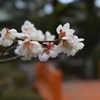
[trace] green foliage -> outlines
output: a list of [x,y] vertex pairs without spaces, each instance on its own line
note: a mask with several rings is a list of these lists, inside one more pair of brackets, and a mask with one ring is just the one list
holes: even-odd
[[12,77],[14,85],[18,87],[24,87],[27,82],[27,78],[24,72],[19,70],[15,70],[17,71],[12,72]]
[[1,99],[0,100],[43,100],[38,94],[29,90],[25,89],[17,89],[19,90],[15,89],[13,90],[11,90],[7,91],[3,94]]
[[1,64],[0,67],[0,100],[43,100],[40,96],[39,94],[34,91],[30,91],[32,90],[30,89],[25,88],[27,87],[27,84],[28,82],[26,73],[24,72],[20,69],[16,67],[15,66],[13,63],[7,63],[5,64]]

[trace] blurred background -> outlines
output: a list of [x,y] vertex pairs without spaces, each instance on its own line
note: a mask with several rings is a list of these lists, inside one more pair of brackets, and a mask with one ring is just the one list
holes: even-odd
[[[60,54],[57,58],[53,59],[50,59],[48,62],[52,63],[55,67],[62,70],[64,74],[64,80],[68,81],[71,80],[87,80],[98,79],[98,62],[100,59],[100,0],[0,0],[0,30],[5,27],[10,28],[8,29],[14,28],[18,30],[18,32],[21,32],[21,27],[25,20],[29,20],[30,21],[34,24],[36,28],[41,30],[45,33],[47,30],[56,35],[56,39],[57,37],[56,29],[59,24],[65,24],[66,22],[70,23],[72,29],[74,29],[77,36],[85,39],[84,43],[85,45],[86,46],[73,57],[69,57],[68,58],[66,54]],[[26,62],[18,60],[3,64],[0,64],[0,100],[42,100],[42,99],[37,92],[31,91],[31,87],[34,82],[35,68],[35,64],[38,60],[37,58],[33,58],[32,61],[26,61]]]

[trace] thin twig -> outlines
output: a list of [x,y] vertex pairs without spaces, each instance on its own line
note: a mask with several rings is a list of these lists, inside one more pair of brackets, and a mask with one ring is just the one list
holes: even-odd
[[9,48],[5,51],[7,52],[17,47],[15,46],[13,46]]
[[11,46],[13,47],[7,47],[2,51],[4,52],[0,53],[0,59],[4,54],[5,53],[17,47],[15,46]]
[[[50,41],[43,40],[45,41],[32,40],[29,41],[36,41],[41,43],[46,42],[58,42],[60,40],[58,39]],[[23,40],[25,39],[16,38],[16,40]]]
[[22,56],[16,56],[14,57],[13,57],[5,59],[0,60],[0,63],[3,63],[8,62],[14,60],[15,60],[21,57]]
[[7,46],[6,49],[5,47],[3,51],[0,55],[0,59],[1,58],[8,48]]

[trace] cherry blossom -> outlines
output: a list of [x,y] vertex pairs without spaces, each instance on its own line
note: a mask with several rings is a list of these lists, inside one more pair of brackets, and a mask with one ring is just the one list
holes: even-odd
[[33,25],[30,21],[26,20],[28,21],[25,21],[21,28],[22,29],[22,33],[30,35],[29,36],[29,38],[27,39],[34,40],[35,40],[35,38],[37,34],[37,30],[34,25],[34,23]]
[[52,43],[46,43],[43,51],[40,55],[39,53],[39,60],[42,61],[47,61],[50,57],[53,58],[57,57],[58,55],[58,53],[56,51],[56,45],[55,45]]
[[[45,37],[42,31],[41,30],[37,30],[34,25],[35,24],[33,24],[29,21],[25,21],[21,28],[22,29],[22,33],[29,35],[27,38],[28,39],[32,40],[43,41]],[[24,35],[24,37],[25,37],[25,36]]]
[[71,34],[72,35],[75,31],[72,29],[70,29],[70,24],[68,23],[64,24],[63,26],[61,25],[58,26],[56,30],[59,36],[60,37],[61,37]]
[[84,39],[80,38],[79,40],[77,36],[74,35],[70,36],[72,35],[63,37],[59,43],[57,51],[58,53],[62,52],[67,53],[68,56],[72,55],[73,57],[76,53],[77,52],[83,48],[84,46],[84,44],[80,41],[84,41]]
[[41,45],[36,41],[24,40],[26,41],[18,41],[19,45],[15,50],[15,52],[16,54],[24,57],[24,60],[29,60],[33,57],[36,57],[41,53],[42,49]]
[[[50,58],[54,58],[58,56],[58,53],[62,53],[61,52],[65,53],[69,56],[73,56],[80,50],[84,47],[84,44],[81,42],[85,40],[83,38],[79,38],[75,35],[74,34],[75,31],[72,29],[70,29],[70,24],[68,23],[66,23],[62,26],[63,25],[59,25],[56,29],[56,30],[58,34],[58,38],[56,39],[55,40],[55,35],[53,35],[48,31],[45,32],[45,34],[43,34],[42,30],[36,29],[34,25],[34,24],[27,20],[26,20],[22,26],[21,28],[22,32],[16,32],[18,31],[14,29],[10,29],[10,30],[7,28],[2,29],[2,31],[0,31],[0,45],[1,45],[5,47],[10,46],[6,49],[10,50],[16,47],[17,48],[13,51],[18,55],[17,57],[21,56],[21,59],[24,60],[31,60],[32,57],[39,57],[37,58],[41,61],[46,61]],[[6,50],[2,53],[0,53],[1,58],[7,50]],[[12,46],[13,42],[15,43],[14,46],[13,44]],[[15,40],[17,41],[14,42],[14,40]]]
[[17,37],[17,31],[14,29],[9,30],[8,28],[6,28],[2,29],[2,31],[0,33],[1,37],[0,38],[0,45],[4,46],[5,47],[9,46],[13,44],[13,40]]

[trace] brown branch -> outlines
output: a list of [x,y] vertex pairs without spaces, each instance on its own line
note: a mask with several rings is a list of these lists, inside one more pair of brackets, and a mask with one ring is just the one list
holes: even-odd
[[0,62],[1,63],[3,63],[15,60],[21,57],[22,56],[17,56],[13,57],[5,59],[1,59]]
[[[56,43],[60,41],[60,39],[55,39],[57,40],[48,41],[44,40],[44,41],[32,40],[29,41],[36,41],[42,44],[44,42],[55,42]],[[22,40],[23,41],[25,39],[16,38],[16,42],[18,40]]]
[[5,47],[2,53],[0,53],[0,59],[2,57],[8,48],[7,46],[6,49]]
[[4,49],[2,53],[0,53],[0,58],[3,57],[4,54],[9,51],[17,47],[15,46],[10,46],[12,47],[8,47],[4,48]]

